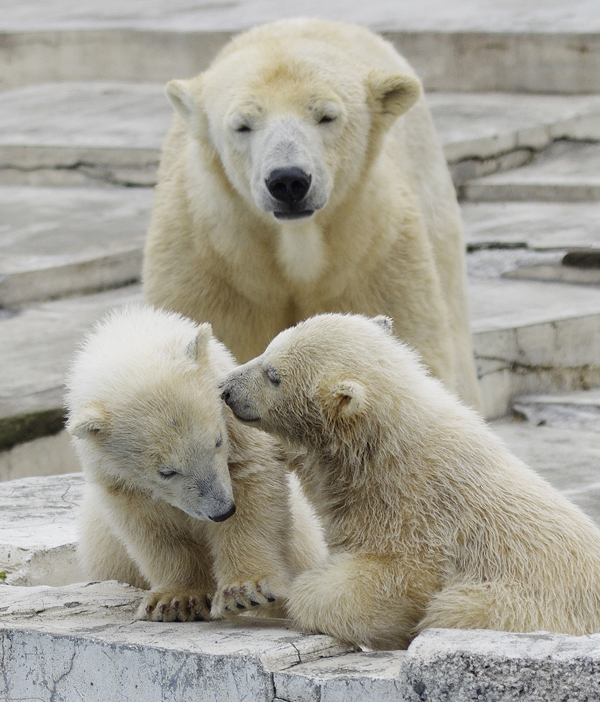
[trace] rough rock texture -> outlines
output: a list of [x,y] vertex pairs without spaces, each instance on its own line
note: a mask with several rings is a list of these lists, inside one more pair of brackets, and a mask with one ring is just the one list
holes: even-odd
[[432,629],[424,632],[412,644],[404,661],[403,672],[407,685],[405,700],[412,702],[467,702],[478,700],[489,702],[559,702],[590,702],[598,699],[600,687],[600,635],[580,637],[543,633],[516,634],[487,631],[473,631]]

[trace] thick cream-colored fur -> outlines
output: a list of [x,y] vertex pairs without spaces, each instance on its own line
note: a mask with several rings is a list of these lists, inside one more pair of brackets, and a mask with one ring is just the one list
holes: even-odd
[[319,315],[279,334],[260,357],[231,372],[224,383],[224,397],[238,418],[307,449],[307,459],[295,466],[307,496],[322,519],[331,556],[323,564],[295,578],[287,606],[295,623],[306,630],[323,632],[373,649],[403,648],[425,627],[486,628],[519,632],[542,630],[579,635],[600,631],[600,532],[588,517],[507,450],[482,420],[429,375],[415,354],[390,334],[389,320],[352,315]]
[[[87,578],[118,579],[152,591],[141,603],[138,616],[157,621],[205,619],[213,617],[280,604],[294,575],[316,564],[325,553],[318,526],[296,483],[289,486],[282,450],[269,435],[240,426],[220,400],[218,385],[224,374],[236,365],[225,347],[212,337],[209,324],[197,325],[184,317],[143,306],[132,306],[113,312],[86,340],[74,362],[68,381],[69,428],[86,476],[86,488],[80,516],[79,556]],[[229,513],[234,503],[237,511],[223,521],[210,520]]]
[[[472,407],[480,405],[468,325],[461,221],[453,186],[419,83],[409,65],[389,43],[362,27],[320,20],[287,20],[258,27],[237,37],[223,49],[206,72],[190,80],[171,81],[166,91],[178,112],[164,146],[143,268],[144,292],[150,302],[213,325],[214,333],[242,363],[261,353],[276,333],[314,314],[325,312],[352,312],[393,317],[395,334],[418,349],[429,368]],[[313,178],[307,198],[313,216],[294,220],[276,219],[265,181],[272,168],[299,166]]]

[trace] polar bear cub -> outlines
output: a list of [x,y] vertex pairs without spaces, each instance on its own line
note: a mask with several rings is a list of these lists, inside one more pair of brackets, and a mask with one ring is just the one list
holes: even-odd
[[303,487],[323,521],[330,554],[325,563],[297,577],[291,588],[288,608],[298,626],[376,649],[405,648],[415,634],[427,627],[485,628],[519,632],[542,630],[580,635],[600,631],[600,532],[589,518],[513,455],[474,412],[464,406],[423,368],[415,353],[392,335],[388,318],[371,319],[362,316],[321,315],[280,333],[261,356],[231,372],[224,383],[223,397],[240,420],[308,449],[307,460],[296,467]]
[[142,602],[137,616],[159,621],[206,619],[268,606],[286,596],[291,578],[323,557],[323,544],[316,521],[296,488],[291,499],[281,447],[267,434],[253,431],[237,423],[220,399],[219,380],[236,365],[228,350],[212,336],[210,324],[198,325],[179,315],[141,306],[128,306],[112,313],[89,336],[75,358],[67,384],[68,425],[87,480],[80,521],[79,557],[88,578],[121,580],[151,590]]

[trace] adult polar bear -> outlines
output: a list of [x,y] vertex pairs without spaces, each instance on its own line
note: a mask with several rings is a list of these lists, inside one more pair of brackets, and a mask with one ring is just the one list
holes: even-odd
[[261,26],[240,35],[224,48],[207,71],[190,80],[171,80],[166,92],[178,113],[164,147],[143,270],[145,296],[151,303],[212,324],[215,334],[242,363],[260,353],[278,332],[314,314],[332,311],[390,315],[397,335],[417,348],[432,371],[471,405],[480,406],[468,324],[461,222],[453,185],[416,77],[407,62],[386,42],[362,27],[319,20],[290,20]]

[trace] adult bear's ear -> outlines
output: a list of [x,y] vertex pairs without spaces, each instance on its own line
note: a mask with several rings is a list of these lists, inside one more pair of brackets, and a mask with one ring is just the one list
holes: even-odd
[[203,79],[202,74],[194,78],[185,80],[172,80],[167,83],[165,91],[169,100],[176,111],[187,125],[192,129],[196,129],[204,124],[205,116],[199,98],[200,91],[202,91]]
[[84,405],[71,415],[66,425],[66,429],[71,435],[82,439],[86,439],[99,436],[108,432],[108,418],[104,409],[101,404],[96,402]]
[[195,339],[187,346],[187,353],[193,360],[198,361],[206,356],[208,352],[208,344],[213,335],[212,330],[212,326],[208,323],[204,323],[199,325]]
[[405,74],[395,74],[382,70],[374,70],[369,73],[367,84],[375,114],[385,116],[392,121],[412,107],[420,97],[422,90],[420,82],[415,77]]
[[347,380],[335,383],[327,389],[324,400],[325,408],[328,414],[334,418],[347,418],[362,413],[366,406],[366,391],[363,385],[357,381],[351,380]]

